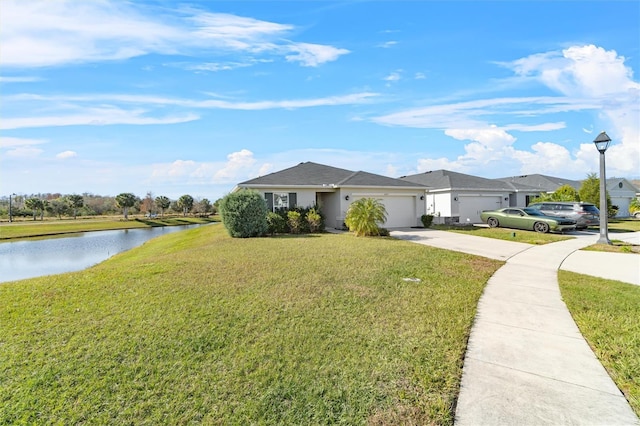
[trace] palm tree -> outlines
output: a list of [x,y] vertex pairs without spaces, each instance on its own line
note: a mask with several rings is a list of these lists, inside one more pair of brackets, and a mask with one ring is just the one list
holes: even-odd
[[189,211],[193,208],[194,200],[190,195],[183,195],[178,199],[177,204],[179,208],[183,211],[183,216],[186,216]]
[[82,195],[74,194],[67,196],[67,201],[68,199],[69,204],[73,210],[74,215],[74,219],[77,219],[77,209],[82,208],[84,204],[84,199]]
[[128,218],[128,209],[136,204],[137,200],[136,196],[131,193],[121,193],[115,197],[117,207],[123,208],[124,219],[127,220]]
[[363,236],[380,235],[380,229],[378,224],[384,223],[387,217],[387,213],[384,205],[380,200],[371,198],[363,198],[354,202],[350,205],[345,218],[345,223],[350,231],[354,232],[356,236]]
[[164,214],[164,211],[170,207],[171,203],[170,199],[168,197],[164,196],[159,196],[155,198],[156,207],[157,206],[161,211],[161,216],[165,215]]

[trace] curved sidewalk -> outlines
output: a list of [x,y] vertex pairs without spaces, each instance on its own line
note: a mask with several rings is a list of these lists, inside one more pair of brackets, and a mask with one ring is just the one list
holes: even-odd
[[581,335],[561,297],[557,279],[557,270],[565,259],[576,250],[595,243],[598,235],[583,235],[571,240],[539,246],[496,240],[441,231],[419,230],[398,230],[391,233],[394,237],[443,248],[465,252],[508,261],[490,279],[479,303],[465,358],[460,393],[457,405],[455,422],[459,425],[552,425],[567,424],[590,425],[640,425],[640,421]]

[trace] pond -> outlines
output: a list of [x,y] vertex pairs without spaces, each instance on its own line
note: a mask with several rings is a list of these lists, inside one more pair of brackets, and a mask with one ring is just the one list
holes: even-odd
[[120,230],[86,232],[36,240],[25,240],[0,243],[0,282],[5,282],[48,275],[81,270],[101,262],[116,254],[138,246],[155,237],[203,225],[184,225],[174,226]]

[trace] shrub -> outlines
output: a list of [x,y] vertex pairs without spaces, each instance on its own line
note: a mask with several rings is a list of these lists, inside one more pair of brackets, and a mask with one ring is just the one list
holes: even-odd
[[322,230],[322,217],[314,207],[310,208],[305,217],[309,227],[309,231],[312,233]]
[[291,233],[297,234],[301,232],[301,224],[302,226],[301,216],[300,212],[293,210],[287,211],[287,223],[289,227]]
[[273,212],[268,212],[267,216],[268,232],[272,235],[279,233],[283,233],[287,232],[287,225],[285,220],[280,214]]
[[236,238],[240,238],[255,237],[264,235],[268,231],[267,216],[267,207],[266,203],[258,191],[252,190],[241,190],[237,192],[229,194],[222,199],[219,205],[222,221],[230,236]]
[[428,228],[431,226],[433,219],[433,215],[424,214],[420,218],[424,228]]
[[345,223],[351,232],[354,232],[356,236],[367,236],[380,235],[380,229],[378,224],[385,223],[387,213],[384,204],[379,200],[371,198],[363,198],[354,202],[350,205],[345,218]]

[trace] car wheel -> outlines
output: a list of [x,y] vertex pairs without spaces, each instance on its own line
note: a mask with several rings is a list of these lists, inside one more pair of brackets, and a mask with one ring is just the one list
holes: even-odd
[[536,222],[534,225],[534,229],[536,232],[543,233],[547,233],[549,230],[549,226],[547,223],[541,222]]
[[635,212],[634,215],[635,218],[640,219],[640,212]]
[[492,217],[487,220],[487,223],[490,228],[495,228],[499,226],[499,223],[497,219]]

